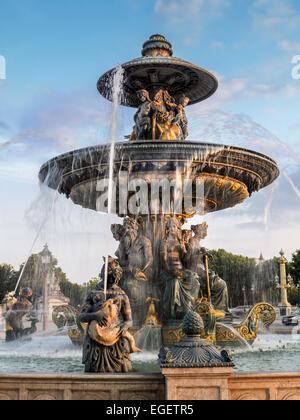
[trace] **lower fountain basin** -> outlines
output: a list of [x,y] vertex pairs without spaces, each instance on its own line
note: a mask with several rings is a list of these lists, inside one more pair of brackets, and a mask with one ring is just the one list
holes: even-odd
[[[198,212],[208,213],[232,207],[241,203],[253,193],[271,184],[279,175],[279,170],[275,161],[268,157],[259,153],[237,147],[191,141],[161,141],[154,140],[150,141],[119,142],[115,144],[114,167],[114,180],[116,187],[116,205],[113,212],[121,216],[131,215],[129,207],[120,206],[120,174],[128,176],[127,182],[137,179],[145,181],[150,191],[153,180],[168,180],[170,185],[175,182],[183,184],[186,179],[192,182],[192,189],[190,193],[192,200],[187,200],[194,205],[187,206],[183,198],[181,214],[190,216]],[[70,198],[75,204],[94,210],[99,210],[97,205],[100,194],[99,189],[99,182],[108,179],[109,165],[110,145],[99,145],[70,152],[54,158],[43,165],[39,174],[40,181],[45,184]],[[201,195],[196,188],[196,182],[200,183],[203,187]],[[157,213],[165,213],[160,203],[156,207]],[[128,203],[135,192],[131,191],[126,198]],[[149,214],[154,214],[149,204]],[[172,213],[177,213],[175,208]]]

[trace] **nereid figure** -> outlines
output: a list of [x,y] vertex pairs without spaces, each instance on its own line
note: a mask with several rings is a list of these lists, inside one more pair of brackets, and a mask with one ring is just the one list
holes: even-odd
[[[100,282],[95,290],[88,295],[79,317],[80,322],[85,322],[89,323],[84,342],[83,355],[83,362],[85,366],[85,372],[130,372],[132,368],[130,357],[130,353],[140,350],[135,347],[133,337],[129,335],[128,329],[132,326],[132,317],[130,303],[128,298],[124,291],[117,285],[122,275],[122,270],[117,260],[109,257],[108,267],[107,290],[107,296],[104,295],[104,281]],[[95,333],[94,320],[98,323],[100,328]],[[104,266],[101,273],[102,280],[104,280]],[[97,340],[108,343],[112,345],[100,344]],[[101,340],[97,334],[101,336]]]

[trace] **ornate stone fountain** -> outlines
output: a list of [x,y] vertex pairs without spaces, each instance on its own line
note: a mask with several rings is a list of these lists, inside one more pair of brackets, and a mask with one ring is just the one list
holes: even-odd
[[[270,158],[257,152],[236,147],[188,140],[188,123],[185,108],[209,98],[217,89],[218,81],[210,72],[182,59],[174,57],[171,44],[161,35],[153,35],[143,46],[142,57],[130,61],[122,65],[123,76],[122,93],[119,99],[121,105],[137,108],[132,133],[126,136],[127,140],[114,145],[113,177],[110,181],[113,185],[113,212],[124,219],[123,225],[112,225],[112,234],[120,243],[116,256],[123,271],[120,285],[129,297],[133,318],[132,332],[138,331],[149,317],[147,299],[151,299],[152,322],[155,327],[161,327],[163,344],[175,344],[183,337],[182,324],[185,315],[191,310],[196,310],[204,319],[206,339],[211,342],[220,342],[236,341],[230,331],[216,326],[216,320],[226,317],[230,318],[226,283],[215,273],[209,270],[209,254],[200,244],[206,235],[207,225],[203,223],[188,230],[183,229],[184,223],[196,214],[204,214],[223,210],[240,204],[254,193],[271,184],[279,175],[278,165]],[[110,182],[107,183],[112,146],[108,144],[80,149],[54,158],[42,166],[39,176],[41,182],[69,198],[76,204],[97,211],[107,211],[104,197]],[[275,318],[275,313],[270,305],[260,304],[250,313],[245,322],[235,328],[252,342],[256,337],[258,319],[262,313],[265,325],[271,324]],[[112,81],[117,69],[112,69],[100,77],[97,86],[101,95],[112,102],[114,94]],[[153,308],[158,312],[154,317]]]

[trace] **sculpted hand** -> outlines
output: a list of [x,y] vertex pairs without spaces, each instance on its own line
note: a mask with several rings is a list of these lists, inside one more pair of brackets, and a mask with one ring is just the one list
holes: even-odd
[[101,311],[99,311],[95,313],[95,319],[99,324],[101,326],[106,326],[107,324],[107,318],[105,314]]
[[127,333],[129,327],[128,326],[126,323],[124,323],[120,325],[120,330],[118,334],[119,339],[120,338],[125,334]]

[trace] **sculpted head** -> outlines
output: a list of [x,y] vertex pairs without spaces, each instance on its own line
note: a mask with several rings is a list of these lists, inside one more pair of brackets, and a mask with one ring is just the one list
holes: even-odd
[[139,224],[136,220],[137,219],[130,218],[126,218],[125,220],[124,218],[123,229],[123,234],[131,240],[135,240],[137,238],[140,225]]
[[[123,273],[123,271],[119,264],[119,262],[115,259],[109,256],[108,261],[107,284],[108,288],[109,288],[114,285],[118,285]],[[103,281],[104,281],[105,277],[105,263],[102,268],[100,276]],[[103,257],[104,261],[106,260]]]
[[111,227],[111,231],[115,240],[119,242],[124,234],[124,227],[122,225],[118,224],[112,224]]
[[182,234],[181,228],[181,224],[179,220],[177,218],[173,217],[169,219],[166,225],[166,229],[168,234],[173,236],[177,236],[181,238]]
[[183,106],[184,107],[186,107],[190,101],[190,99],[186,96],[183,94],[181,96],[180,94],[179,100],[179,104]]
[[184,241],[184,242],[188,244],[191,238],[192,238],[193,232],[192,230],[183,230],[182,233],[182,237]]
[[137,91],[137,95],[139,99],[142,103],[147,101],[150,102],[151,102],[148,91],[144,89]]
[[208,226],[206,222],[203,223],[198,225],[195,225],[191,226],[191,230],[193,231],[196,236],[200,236],[202,240],[203,239],[207,237],[207,232]]
[[33,293],[31,288],[27,287],[23,288],[22,288],[20,292],[20,297],[27,298],[31,297]]

